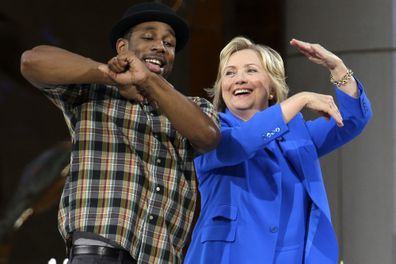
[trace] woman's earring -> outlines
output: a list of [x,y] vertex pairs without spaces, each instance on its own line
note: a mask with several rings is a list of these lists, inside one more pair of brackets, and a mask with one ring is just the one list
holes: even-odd
[[274,96],[273,94],[270,94],[269,97],[270,100],[273,100]]

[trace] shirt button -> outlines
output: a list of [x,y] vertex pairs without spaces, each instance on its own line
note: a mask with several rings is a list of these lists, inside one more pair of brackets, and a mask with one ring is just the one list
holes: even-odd
[[156,161],[159,165],[161,163],[161,159],[157,159]]
[[277,230],[279,230],[277,226],[271,226],[269,230],[270,230],[271,233],[275,233],[279,231]]
[[156,187],[156,191],[158,192],[162,189],[160,187]]
[[153,220],[154,218],[151,214],[149,217],[149,220]]

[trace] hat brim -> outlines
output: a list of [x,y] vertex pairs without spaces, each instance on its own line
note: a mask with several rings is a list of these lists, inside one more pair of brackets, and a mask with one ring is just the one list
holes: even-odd
[[160,11],[145,11],[126,18],[122,19],[115,24],[110,33],[110,43],[114,50],[116,47],[116,43],[118,39],[123,37],[126,32],[132,27],[136,25],[144,22],[153,21],[157,21],[165,23],[171,26],[175,33],[176,40],[176,44],[175,51],[177,52],[181,50],[186,44],[189,38],[189,29],[185,21],[175,15],[171,14],[164,13]]

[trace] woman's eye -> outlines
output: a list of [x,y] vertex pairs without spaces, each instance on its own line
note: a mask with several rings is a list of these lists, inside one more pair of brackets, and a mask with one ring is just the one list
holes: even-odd
[[226,76],[229,76],[234,74],[234,72],[232,71],[227,71],[223,74]]
[[252,68],[250,69],[249,69],[246,71],[250,73],[257,72],[257,70]]

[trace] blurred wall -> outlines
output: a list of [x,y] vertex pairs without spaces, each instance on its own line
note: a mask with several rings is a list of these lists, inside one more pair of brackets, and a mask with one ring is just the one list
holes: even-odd
[[[345,1],[340,0],[328,1],[301,0],[286,0],[286,41],[293,37],[320,44],[338,54],[364,84],[366,92],[371,100],[374,114],[371,122],[359,138],[322,160],[324,174],[330,199],[333,219],[340,243],[342,260],[348,264],[369,264],[374,263],[389,264],[396,263],[395,246],[395,158],[394,153],[395,145],[395,39],[395,15],[394,0],[366,1],[353,0]],[[330,84],[328,71],[310,63],[293,49],[287,48],[287,65],[288,81],[293,92],[304,90],[335,94]]]

